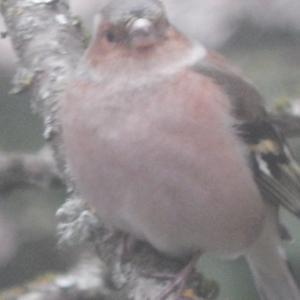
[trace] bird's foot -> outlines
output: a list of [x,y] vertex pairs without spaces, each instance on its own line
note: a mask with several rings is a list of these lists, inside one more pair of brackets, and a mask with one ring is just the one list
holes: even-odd
[[176,274],[162,273],[158,273],[147,275],[150,277],[161,280],[172,280],[171,284],[158,296],[157,300],[167,300],[172,293],[176,292],[174,300],[198,300],[195,294],[191,292],[191,290],[186,288],[187,281],[195,272],[195,265],[198,260],[199,255],[195,255],[190,261],[180,272]]
[[131,236],[127,234],[123,233],[122,235],[121,242],[118,255],[121,263],[124,263],[129,260],[132,255],[134,248],[137,242],[137,240]]

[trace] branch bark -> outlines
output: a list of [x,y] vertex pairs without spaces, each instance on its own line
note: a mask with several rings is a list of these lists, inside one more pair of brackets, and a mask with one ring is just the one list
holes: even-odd
[[0,293],[0,299],[7,300],[14,300],[16,299],[23,300],[29,299],[40,300],[105,300],[106,290],[101,279],[102,275],[99,260],[96,260],[95,257],[85,257],[73,268],[68,272],[64,274],[45,274],[32,282],[19,286],[17,290],[16,288],[5,290]]
[[58,99],[60,96],[76,62],[79,60],[84,48],[82,34],[74,24],[76,23],[69,13],[67,1],[45,0],[2,0],[1,8],[3,16],[7,25],[8,31],[20,63],[15,78],[13,91],[18,92],[30,88],[33,96],[31,103],[33,110],[41,115],[44,122],[44,133],[45,139],[49,141],[54,153],[60,171],[64,171],[64,162],[59,134],[59,124],[57,120]]

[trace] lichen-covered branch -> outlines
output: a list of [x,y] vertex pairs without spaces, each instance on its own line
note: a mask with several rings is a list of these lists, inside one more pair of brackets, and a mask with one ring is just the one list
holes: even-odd
[[108,293],[106,290],[102,280],[102,276],[103,268],[99,260],[97,261],[95,257],[84,257],[75,267],[65,274],[57,274],[47,273],[31,282],[20,286],[17,288],[10,289],[0,292],[0,299],[5,300],[17,300],[15,299],[23,300],[27,299],[42,300],[101,300],[116,300],[118,299],[106,298]]
[[15,77],[13,91],[18,92],[30,88],[33,96],[31,103],[33,110],[41,115],[43,119],[45,127],[45,138],[51,141],[51,145],[54,151],[58,166],[63,172],[64,164],[60,149],[61,144],[59,140],[59,126],[57,119],[58,98],[60,97],[68,78],[76,63],[79,59],[83,51],[83,41],[82,36],[75,24],[77,22],[69,15],[67,1],[45,0],[2,0],[1,5],[2,13],[8,28],[9,35],[19,58],[19,67]]
[[[69,76],[80,58],[83,51],[83,36],[80,32],[78,24],[69,14],[67,1],[61,0],[2,0],[1,5],[2,13],[6,22],[9,35],[19,58],[20,64],[14,83],[14,92],[20,92],[24,89],[30,89],[33,95],[31,104],[34,111],[40,114],[43,119],[45,127],[45,137],[54,152],[57,165],[63,175],[65,168],[62,145],[60,138],[60,126],[57,116],[59,101]],[[171,280],[159,280],[150,278],[146,274],[157,270],[175,272],[183,266],[185,262],[175,262],[159,255],[148,246],[143,244],[132,256],[133,259],[124,264],[119,264],[116,250],[121,242],[118,234],[113,238],[107,239],[108,232],[97,222],[93,222],[93,213],[83,205],[76,206],[78,202],[70,200],[59,213],[61,220],[60,233],[64,235],[76,236],[76,232],[81,233],[86,233],[86,238],[90,240],[97,250],[97,254],[110,268],[105,282],[109,283],[111,293],[104,299],[111,299],[154,300],[161,291],[169,284]],[[190,282],[197,282],[197,287],[202,282],[200,276]],[[189,299],[197,299],[193,292],[188,291]],[[39,299],[48,299],[49,293],[45,292]],[[44,288],[47,292],[48,285]],[[20,297],[14,299],[24,299]]]

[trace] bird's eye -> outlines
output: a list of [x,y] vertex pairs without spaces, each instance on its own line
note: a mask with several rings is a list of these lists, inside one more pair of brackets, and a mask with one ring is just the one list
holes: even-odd
[[112,43],[113,42],[116,40],[115,34],[113,32],[109,31],[106,33],[106,39],[110,42]]

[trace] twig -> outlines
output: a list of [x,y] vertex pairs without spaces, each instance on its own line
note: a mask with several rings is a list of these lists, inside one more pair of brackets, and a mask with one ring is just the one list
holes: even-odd
[[278,126],[287,137],[299,137],[300,135],[300,116],[287,113],[282,113],[284,114],[274,114],[270,116],[272,122]]

